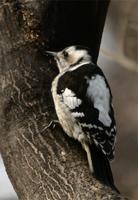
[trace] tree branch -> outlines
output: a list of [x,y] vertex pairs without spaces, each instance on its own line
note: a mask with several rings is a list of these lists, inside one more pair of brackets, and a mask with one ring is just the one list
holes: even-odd
[[76,200],[85,199],[116,199],[125,199],[93,178],[89,171],[85,153],[77,142],[65,135],[59,126],[54,129],[45,129],[51,120],[56,118],[50,89],[51,83],[57,72],[55,64],[48,60],[43,54],[43,48],[59,49],[72,44],[80,44],[88,46],[92,49],[95,62],[96,62],[106,13],[108,5],[108,1],[71,1],[63,2],[65,1],[31,0],[14,1],[6,0],[0,3],[0,103],[0,150],[10,179],[20,200],[45,200],[72,199]]

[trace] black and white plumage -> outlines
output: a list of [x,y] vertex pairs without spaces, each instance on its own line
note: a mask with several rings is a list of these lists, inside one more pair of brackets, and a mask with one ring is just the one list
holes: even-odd
[[48,54],[52,54],[57,62],[60,73],[54,78],[52,85],[52,93],[56,111],[59,121],[65,132],[65,133],[74,138],[80,142],[87,153],[88,162],[91,171],[94,171],[95,175],[97,178],[113,188],[115,188],[109,161],[114,158],[115,143],[116,133],[116,126],[114,117],[114,113],[112,105],[112,96],[110,88],[106,79],[101,69],[96,65],[92,62],[92,58],[87,48],[79,46],[71,46],[57,53],[53,52],[47,52]]

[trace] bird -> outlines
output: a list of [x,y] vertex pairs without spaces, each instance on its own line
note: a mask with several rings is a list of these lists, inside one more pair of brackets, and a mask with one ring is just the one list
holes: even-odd
[[108,82],[101,68],[97,64],[93,63],[93,57],[90,48],[79,45],[75,45],[64,48],[63,50],[57,52],[51,51],[46,51],[46,54],[52,56],[55,61],[56,61],[59,72],[52,82],[51,91],[56,112],[58,120],[64,131],[69,137],[71,137],[80,142],[84,150],[86,151],[89,168],[91,173],[101,182],[110,187],[115,191],[119,192],[114,183],[114,180],[110,164],[110,161],[114,159],[116,138],[116,121],[115,121],[111,90]]

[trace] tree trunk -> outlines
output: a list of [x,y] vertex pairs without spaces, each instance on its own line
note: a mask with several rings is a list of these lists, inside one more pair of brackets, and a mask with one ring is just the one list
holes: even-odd
[[56,116],[50,91],[51,83],[57,72],[55,65],[44,56],[44,49],[55,50],[59,50],[69,45],[78,44],[89,46],[93,52],[93,56],[95,63],[97,59],[102,32],[108,5],[108,0],[102,1],[98,0],[86,1],[75,1],[21,0],[4,0],[0,2],[0,149],[8,175],[20,200],[64,200],[115,199],[126,199],[117,194],[109,188],[103,185],[93,178],[89,171],[86,155],[81,146],[78,142],[69,138],[58,125],[55,129],[45,128]]

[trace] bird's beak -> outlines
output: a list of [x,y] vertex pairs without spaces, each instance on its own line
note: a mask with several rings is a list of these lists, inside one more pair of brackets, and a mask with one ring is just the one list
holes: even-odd
[[47,51],[46,50],[46,54],[50,56],[56,57],[57,56],[57,52]]

